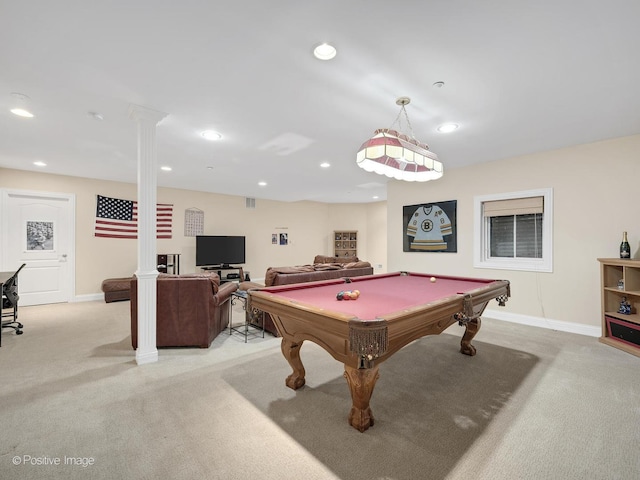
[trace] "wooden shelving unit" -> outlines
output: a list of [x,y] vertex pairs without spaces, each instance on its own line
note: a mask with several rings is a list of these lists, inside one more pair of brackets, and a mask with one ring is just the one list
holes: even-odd
[[358,240],[357,235],[357,231],[344,231],[334,231],[333,241],[334,245],[334,256],[339,257],[353,257],[357,256],[357,246]]
[[[614,258],[598,258],[601,265],[601,296],[602,335],[600,339],[601,342],[640,357],[640,345],[636,345],[640,336],[640,260],[633,260]],[[631,314],[625,314],[618,311],[624,296],[631,307]],[[612,324],[616,331],[611,331]]]
[[159,273],[165,273],[180,274],[180,254],[157,254],[157,269]]

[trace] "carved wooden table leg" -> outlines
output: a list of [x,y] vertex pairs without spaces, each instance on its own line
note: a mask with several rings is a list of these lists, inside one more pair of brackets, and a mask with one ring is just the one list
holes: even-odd
[[359,369],[345,365],[345,370],[344,375],[347,380],[350,389],[352,400],[352,406],[350,411],[348,420],[350,425],[362,432],[374,424],[374,418],[369,403],[376,382],[379,377],[379,368],[377,365],[371,368]]
[[296,343],[283,337],[281,345],[281,349],[285,358],[293,369],[293,373],[287,377],[286,382],[285,382],[288,387],[294,390],[301,388],[305,383],[305,370],[300,359],[300,349],[303,343],[303,342]]
[[471,344],[471,340],[475,337],[481,325],[481,321],[479,317],[468,321],[465,325],[465,332],[462,338],[461,343],[461,349],[460,351],[464,354],[472,356],[476,355],[476,348]]

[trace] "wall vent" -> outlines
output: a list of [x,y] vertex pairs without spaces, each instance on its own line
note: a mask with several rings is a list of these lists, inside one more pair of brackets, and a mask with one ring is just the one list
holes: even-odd
[[245,198],[246,208],[249,209],[255,209],[256,207],[256,202],[255,198],[251,198],[247,197]]

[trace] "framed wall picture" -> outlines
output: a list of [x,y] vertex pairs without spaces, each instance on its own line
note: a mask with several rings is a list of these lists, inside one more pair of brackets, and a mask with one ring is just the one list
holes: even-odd
[[185,210],[184,227],[184,235],[187,236],[194,237],[200,235],[204,235],[204,211],[194,207]]
[[53,222],[41,221],[26,221],[26,230],[27,250],[54,250],[54,226]]
[[457,252],[457,236],[456,229],[457,219],[456,215],[457,200],[403,206],[403,252]]

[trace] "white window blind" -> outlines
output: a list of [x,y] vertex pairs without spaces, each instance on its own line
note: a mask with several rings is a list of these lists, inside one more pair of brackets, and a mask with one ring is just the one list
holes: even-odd
[[490,257],[516,258],[542,258],[543,254],[543,230],[542,228],[543,214],[526,214],[522,215],[509,215],[489,217],[490,241]]
[[483,215],[486,217],[507,216],[531,214],[542,214],[544,211],[544,197],[540,196],[534,197],[518,198],[510,199],[489,201],[483,202]]

